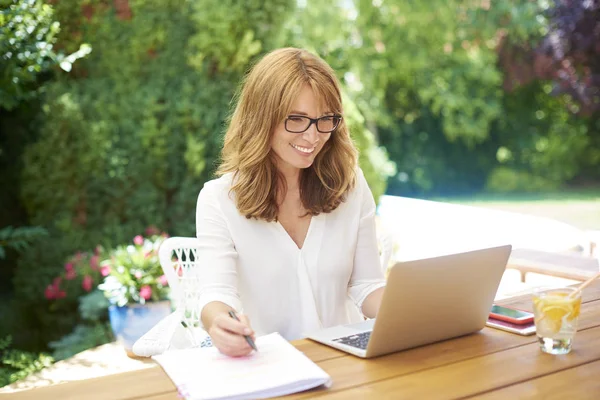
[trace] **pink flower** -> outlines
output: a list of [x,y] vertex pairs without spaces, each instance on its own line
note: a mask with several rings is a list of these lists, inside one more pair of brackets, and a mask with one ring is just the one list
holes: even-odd
[[65,270],[67,273],[71,271],[73,271],[73,263],[69,262],[70,263],[65,264]]
[[140,235],[136,235],[133,240],[134,244],[140,246],[144,243],[144,238]]
[[148,300],[150,299],[152,294],[152,290],[150,286],[149,285],[145,285],[140,288],[140,297],[145,298],[143,299]]
[[92,289],[93,281],[91,276],[87,275],[83,278],[82,285],[83,289],[87,292],[90,292]]
[[111,271],[111,269],[110,265],[104,265],[100,267],[100,271],[101,275],[105,277],[109,275]]
[[66,280],[73,280],[76,276],[76,271],[73,269],[71,269],[66,272],[65,277]]
[[146,236],[152,236],[156,235],[160,233],[159,229],[156,226],[152,225],[148,227],[147,227],[145,231]]
[[140,279],[142,278],[142,273],[140,271],[136,271],[134,274],[135,278]]
[[52,285],[48,285],[45,290],[44,293],[46,299],[51,300],[55,299],[56,298],[56,294],[53,286]]
[[99,256],[97,255],[95,255],[90,258],[90,265],[91,269],[95,271],[98,270],[99,262]]
[[66,293],[64,290],[60,290],[59,286],[61,282],[61,277],[56,277],[53,281],[53,283],[47,286],[44,292],[45,297],[49,300],[58,299],[66,297]]
[[165,275],[161,275],[158,279],[158,282],[163,286],[167,286],[168,284],[168,280],[166,276]]

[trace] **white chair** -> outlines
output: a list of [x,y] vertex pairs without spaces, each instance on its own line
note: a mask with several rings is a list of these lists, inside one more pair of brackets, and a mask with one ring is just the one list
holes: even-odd
[[200,267],[197,262],[198,242],[196,238],[186,237],[172,237],[166,239],[159,248],[159,261],[171,289],[171,298],[176,307],[175,311],[161,321],[135,343],[132,349],[136,355],[145,357],[160,354],[170,349],[179,349],[197,346],[204,347],[211,345],[210,338],[205,330],[200,328],[200,317],[197,302],[198,283],[197,272]]

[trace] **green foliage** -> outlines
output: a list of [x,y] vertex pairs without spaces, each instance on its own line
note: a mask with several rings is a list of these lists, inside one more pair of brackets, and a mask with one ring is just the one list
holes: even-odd
[[368,182],[374,197],[377,203],[379,197],[385,193],[386,185],[386,179],[395,174],[395,165],[388,159],[386,150],[382,147],[377,146],[374,135],[366,129],[364,119],[351,99],[345,96],[344,100],[344,112],[347,124],[357,147],[362,150],[359,154],[359,163]]
[[77,325],[74,330],[70,334],[63,336],[60,340],[49,343],[49,347],[53,350],[52,357],[57,361],[69,358],[83,351],[108,343],[113,340],[111,328],[109,323],[96,323],[88,325]]
[[286,20],[284,16],[295,5],[293,0],[271,0],[267,6],[262,0],[250,0],[242,2],[234,0],[223,0],[217,5],[214,0],[197,0],[192,3],[192,19],[196,27],[196,31],[188,42],[190,53],[189,64],[201,70],[207,65],[211,74],[230,72],[238,74],[243,73],[253,59],[263,52],[273,47],[271,42]]
[[110,342],[114,339],[110,325],[107,321],[107,311],[109,303],[103,293],[99,290],[95,290],[79,298],[79,313],[82,318],[83,322],[77,325],[73,331],[60,339],[49,343],[49,347],[53,350],[52,357],[56,360],[60,360],[68,358],[82,351]]
[[12,337],[8,336],[4,338],[0,338],[0,388],[24,378],[30,374],[49,366],[53,363],[54,359],[46,354],[36,354],[10,348],[12,341]]
[[9,226],[0,229],[0,259],[4,259],[6,255],[5,248],[11,248],[17,251],[22,251],[26,250],[30,243],[40,237],[47,235],[47,231],[43,228],[39,227],[20,227],[14,228]]
[[0,108],[11,109],[17,106],[20,101],[29,99],[36,95],[38,88],[35,84],[39,75],[49,70],[58,60],[53,48],[60,25],[53,18],[52,7],[38,0],[3,0],[0,15],[0,56],[3,60],[0,64]]
[[590,134],[586,120],[577,117],[569,112],[562,99],[551,96],[549,84],[532,83],[506,95],[503,102],[503,107],[506,118],[498,121],[492,131],[499,145],[496,157],[499,164],[520,172],[519,176],[530,176],[540,184],[545,181],[543,188],[557,187],[575,177],[584,161],[590,144]]
[[513,192],[528,193],[552,190],[558,189],[556,182],[522,171],[518,171],[505,167],[496,167],[491,173],[488,178],[486,185],[486,191],[493,193],[508,193]]
[[555,187],[575,177],[594,155],[583,153],[593,133],[584,129],[588,124],[585,120],[573,118],[556,105],[569,99],[552,99],[542,82],[509,94],[504,87],[512,87],[516,60],[500,60],[501,51],[515,43],[532,49],[548,31],[548,23],[540,2],[521,0],[512,2],[462,1],[409,2],[396,0],[369,1],[356,1],[356,11],[348,17],[355,29],[346,28],[351,34],[344,57],[349,68],[350,93],[370,126],[397,166],[397,174],[389,180],[388,192],[394,194],[444,194],[476,191],[485,188],[488,174],[503,163],[496,159],[496,154],[507,147],[515,158],[506,165],[542,180],[550,180]]
[[43,87],[40,83],[41,77],[45,74],[49,74],[54,66],[59,65],[66,71],[70,71],[72,64],[79,58],[83,57],[89,53],[91,49],[87,45],[83,45],[79,50],[68,56],[54,50],[61,24],[55,20],[52,6],[40,0],[1,0],[0,4],[3,8],[0,12],[0,57],[3,61],[0,65],[0,107],[9,110],[13,109],[22,101],[29,100],[37,96]]
[[107,310],[110,304],[103,292],[99,290],[93,290],[93,291],[79,298],[79,313],[84,321],[93,322],[101,322],[107,320]]

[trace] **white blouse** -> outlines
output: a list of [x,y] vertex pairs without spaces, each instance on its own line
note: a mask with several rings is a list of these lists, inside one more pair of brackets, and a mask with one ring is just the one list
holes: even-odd
[[298,339],[317,329],[356,321],[348,307],[348,295],[360,310],[364,299],[373,291],[386,285],[380,264],[375,231],[375,202],[362,172],[358,169],[357,184],[342,204],[332,212],[312,217],[303,247],[299,249],[280,223],[246,218],[239,213],[230,193],[232,173],[206,183],[198,196],[196,219],[197,234],[200,244],[198,255],[201,267],[200,273],[199,309],[214,301],[220,301],[249,316],[252,327],[258,336],[277,331],[288,340]]

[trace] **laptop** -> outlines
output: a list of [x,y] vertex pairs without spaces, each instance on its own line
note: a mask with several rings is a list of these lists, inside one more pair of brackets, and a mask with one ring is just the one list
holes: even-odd
[[331,327],[308,334],[307,338],[333,347],[363,358],[370,358],[473,333],[482,329],[486,323],[512,248],[510,245],[506,245],[431,258],[397,263],[390,270],[377,318],[354,324]]

